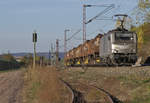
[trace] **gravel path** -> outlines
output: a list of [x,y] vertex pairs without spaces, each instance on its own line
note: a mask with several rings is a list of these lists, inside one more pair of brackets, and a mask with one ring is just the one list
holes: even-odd
[[22,103],[22,98],[21,94],[23,86],[23,72],[21,71],[12,71],[14,72],[0,73],[0,103]]

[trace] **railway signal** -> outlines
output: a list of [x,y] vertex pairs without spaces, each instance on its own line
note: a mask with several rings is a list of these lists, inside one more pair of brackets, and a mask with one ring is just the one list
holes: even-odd
[[37,39],[37,35],[36,31],[34,31],[33,36],[33,40],[34,48],[34,52],[33,63],[33,67],[35,70],[36,60],[36,45]]

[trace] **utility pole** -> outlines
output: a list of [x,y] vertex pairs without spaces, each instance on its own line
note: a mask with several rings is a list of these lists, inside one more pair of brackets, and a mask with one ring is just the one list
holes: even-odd
[[64,52],[66,56],[67,48],[67,36],[66,36],[68,31],[71,31],[69,29],[65,29],[64,34]]
[[[114,4],[110,4],[112,5],[83,5],[83,30],[82,28],[83,32],[83,45],[86,40],[86,25],[94,20],[95,20],[103,14],[105,14],[105,13],[113,8],[114,8]],[[106,7],[106,9],[101,12],[89,20],[87,22],[86,17],[86,8],[88,8],[89,7]],[[84,56],[85,54],[82,46],[81,52]],[[83,55],[83,62],[85,58],[84,57]],[[83,64],[83,69],[84,67],[84,62]]]
[[56,39],[56,65],[58,65],[59,55],[59,39]]
[[91,7],[93,5],[83,5],[83,44],[86,40],[86,21],[87,23],[86,18],[86,9],[87,7]]
[[86,7],[88,6],[84,5],[83,6],[83,44],[86,40]]
[[51,52],[49,48],[49,55],[48,53],[49,57],[48,64],[49,66],[51,62]]
[[36,45],[37,39],[37,35],[36,31],[34,31],[33,36],[33,41],[34,47],[34,51],[33,64],[33,69],[35,69],[36,63]]
[[68,31],[71,31],[69,29],[65,29],[64,32],[64,62],[66,62],[66,58],[65,60],[66,57],[67,49],[67,37],[66,36]]

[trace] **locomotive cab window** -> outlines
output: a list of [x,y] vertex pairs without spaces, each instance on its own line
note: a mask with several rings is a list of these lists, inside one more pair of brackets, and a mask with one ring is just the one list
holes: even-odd
[[110,40],[110,36],[108,36],[108,40]]
[[133,41],[134,37],[133,39],[133,34],[131,33],[115,33],[115,41]]

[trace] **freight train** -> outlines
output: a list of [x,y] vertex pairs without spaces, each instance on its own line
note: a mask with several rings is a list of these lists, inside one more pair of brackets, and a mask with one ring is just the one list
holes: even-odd
[[94,39],[88,40],[82,44],[79,45],[79,46],[68,51],[65,56],[65,64],[68,66],[87,65],[97,65],[101,64],[114,65],[134,65],[137,60],[137,34],[124,28],[123,23],[124,22],[122,19],[120,26],[113,30],[111,30],[108,32],[104,34],[98,34]]

